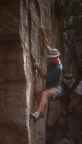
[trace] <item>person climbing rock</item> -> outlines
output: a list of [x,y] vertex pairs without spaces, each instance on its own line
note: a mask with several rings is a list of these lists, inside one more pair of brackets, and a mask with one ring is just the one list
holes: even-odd
[[41,28],[43,36],[44,42],[45,47],[48,53],[47,58],[49,59],[49,63],[48,68],[46,73],[43,72],[40,68],[38,63],[37,62],[33,64],[33,66],[38,72],[38,73],[42,79],[46,79],[46,83],[45,86],[39,87],[38,86],[35,90],[36,99],[38,106],[38,108],[36,112],[35,113],[31,113],[31,117],[33,117],[36,121],[39,120],[39,119],[44,117],[43,110],[46,103],[46,98],[48,98],[52,97],[53,99],[59,95],[60,95],[61,91],[60,78],[61,80],[62,72],[62,64],[59,57],[60,55],[60,54],[59,50],[55,48],[53,49],[51,49],[50,45],[47,38],[44,26],[42,24]]

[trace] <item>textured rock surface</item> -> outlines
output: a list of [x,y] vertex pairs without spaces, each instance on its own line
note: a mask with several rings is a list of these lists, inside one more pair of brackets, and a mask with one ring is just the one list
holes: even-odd
[[61,104],[60,100],[53,100],[55,101],[51,100],[53,101],[49,101],[49,109],[48,116],[47,125],[50,126],[54,126],[54,124],[57,123],[55,122],[59,120],[61,109]]
[[[61,139],[57,144],[73,144],[75,143],[71,140],[68,140],[65,138]],[[54,142],[54,144],[55,144],[55,143]]]
[[68,127],[70,135],[70,136],[75,143],[78,143],[80,140],[80,123],[71,116],[70,116],[68,120],[69,124],[68,123]]
[[[33,112],[36,108],[37,107],[35,102],[34,95],[34,87],[41,85],[43,82],[38,75],[36,71],[32,69],[32,63],[30,53],[40,64],[41,68],[45,71],[46,71],[46,66],[48,65],[44,64],[47,62],[46,53],[42,40],[42,35],[40,29],[40,25],[43,24],[46,28],[48,38],[52,47],[52,48],[57,47],[61,52],[62,46],[61,24],[57,17],[55,9],[55,4],[54,0],[42,0],[44,1],[38,0],[34,1],[34,0],[29,1],[27,0],[1,0],[0,3],[0,144],[20,144],[18,143],[25,144],[27,143],[32,144],[44,144],[45,142],[45,125],[46,121],[47,109],[45,109],[45,119],[42,119],[36,123],[29,123],[29,118],[30,112]],[[54,122],[56,118],[57,120],[60,114],[56,111],[59,111],[60,103],[56,101],[55,101],[54,105],[59,108],[53,111],[55,118],[53,116],[53,120]],[[64,7],[64,4],[61,5]]]

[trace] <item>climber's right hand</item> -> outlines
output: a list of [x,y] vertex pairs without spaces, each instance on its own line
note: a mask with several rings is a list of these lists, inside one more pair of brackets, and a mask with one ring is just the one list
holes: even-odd
[[45,34],[45,29],[43,25],[41,25],[41,29],[43,34]]

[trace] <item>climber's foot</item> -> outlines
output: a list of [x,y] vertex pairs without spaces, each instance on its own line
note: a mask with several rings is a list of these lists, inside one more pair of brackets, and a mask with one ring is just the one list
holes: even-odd
[[31,113],[30,118],[34,120],[32,121],[38,122],[36,121],[42,118],[44,118],[44,114],[41,112],[42,113],[34,112],[36,113]]

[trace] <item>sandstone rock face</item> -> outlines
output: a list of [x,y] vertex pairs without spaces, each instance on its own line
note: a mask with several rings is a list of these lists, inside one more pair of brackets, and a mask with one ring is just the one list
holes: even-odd
[[[44,47],[43,42],[42,34],[40,30],[41,23],[45,25],[48,37],[50,44],[52,48],[56,47],[61,51],[62,47],[62,43],[61,38],[62,38],[61,31],[61,27],[60,29],[61,24],[58,19],[56,15],[55,8],[55,1],[53,0],[42,0],[44,1],[38,0],[30,0],[32,1],[24,0],[1,0],[0,3],[0,144],[20,144],[18,143],[25,144],[44,144],[45,142],[45,128],[47,109],[45,109],[45,119],[42,119],[36,123],[31,123],[29,122],[29,118],[30,112],[32,112],[37,108],[34,97],[34,88],[43,84],[44,83],[38,75],[36,71],[32,68],[32,61],[31,56],[37,60],[40,64],[41,68],[45,71],[46,71],[47,64],[46,51]],[[54,112],[56,119],[56,108]],[[61,3],[63,8],[64,6],[65,5]],[[58,105],[60,105],[59,103],[58,101]],[[57,102],[56,105],[57,107]],[[58,114],[57,117],[58,119]]]

